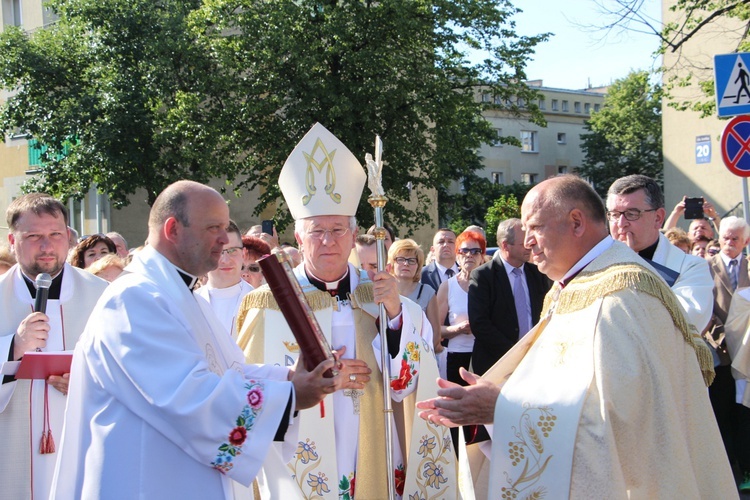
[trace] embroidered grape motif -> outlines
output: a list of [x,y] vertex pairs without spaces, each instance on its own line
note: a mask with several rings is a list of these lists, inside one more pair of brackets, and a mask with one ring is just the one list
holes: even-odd
[[551,431],[555,424],[556,416],[540,416],[537,425],[540,429],[544,437],[548,437]]
[[513,466],[516,466],[519,462],[525,458],[525,451],[523,447],[517,444],[511,442],[508,444],[509,448],[509,453],[511,461]]

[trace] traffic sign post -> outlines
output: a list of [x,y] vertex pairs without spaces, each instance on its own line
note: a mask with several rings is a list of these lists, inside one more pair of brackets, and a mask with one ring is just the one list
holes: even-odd
[[750,116],[737,116],[730,121],[726,126],[722,134],[721,143],[721,148],[722,158],[726,167],[734,174],[742,177],[743,197],[743,214],[746,221],[750,219],[750,213],[748,187],[747,178],[750,177]]

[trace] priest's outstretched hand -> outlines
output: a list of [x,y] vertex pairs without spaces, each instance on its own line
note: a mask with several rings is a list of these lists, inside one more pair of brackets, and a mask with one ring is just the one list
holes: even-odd
[[461,368],[460,375],[469,385],[464,387],[452,382],[442,379],[438,379],[438,397],[416,403],[418,408],[424,411],[419,412],[420,417],[431,422],[449,427],[474,424],[489,424],[493,423],[496,400],[500,392],[501,387]]

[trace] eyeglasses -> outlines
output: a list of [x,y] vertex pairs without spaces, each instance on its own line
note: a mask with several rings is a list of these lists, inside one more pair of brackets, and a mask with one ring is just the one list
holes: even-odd
[[255,264],[250,264],[244,267],[245,271],[253,273],[260,273],[261,269],[259,265]]
[[311,238],[317,240],[323,240],[326,234],[330,234],[333,238],[338,239],[344,237],[351,230],[348,228],[338,227],[331,229],[314,229],[310,231],[306,231],[306,234]]
[[464,255],[480,255],[482,252],[481,248],[459,248],[457,253],[460,253]]
[[238,256],[243,247],[231,247],[229,248],[223,249],[221,252],[222,255],[225,255],[229,257],[233,257]]
[[719,249],[713,248],[712,249],[708,249],[707,252],[710,255],[715,255],[719,253]]
[[622,211],[607,211],[607,216],[608,220],[612,221],[616,221],[623,215],[627,221],[636,221],[642,217],[643,213],[656,211],[658,209],[653,209],[641,210],[633,208]]
[[418,261],[417,258],[416,258],[395,257],[395,262],[401,265],[416,265]]

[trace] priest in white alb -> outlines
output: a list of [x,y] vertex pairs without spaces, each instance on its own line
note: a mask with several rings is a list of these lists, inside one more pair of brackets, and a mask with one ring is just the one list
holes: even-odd
[[215,268],[228,239],[229,212],[225,201],[214,189],[192,181],[179,181],[167,187],[157,198],[150,212],[148,243],[100,299],[75,350],[70,382],[70,395],[51,499],[109,498],[146,499],[178,498],[233,499],[233,480],[245,485],[251,484],[273,440],[296,442],[293,412],[316,404],[324,395],[337,389],[338,378],[323,378],[323,372],[335,363],[329,359],[310,372],[269,366],[246,366],[244,357],[206,302],[191,293],[198,277]]
[[[0,355],[3,361],[16,362],[28,351],[56,352],[73,349],[97,300],[107,286],[107,282],[65,263],[69,247],[68,216],[66,207],[56,199],[42,193],[30,193],[13,200],[7,211],[10,247],[18,263],[0,278]],[[68,384],[68,374],[41,380],[16,380],[11,376],[4,377],[0,386],[0,439],[5,455],[0,473],[0,496],[13,499],[48,498],[62,429]],[[46,313],[34,312],[36,292],[34,282],[38,273],[48,273],[52,279]]]
[[[352,382],[349,387],[326,398],[322,406],[301,412],[300,435],[295,455],[290,462],[271,451],[259,479],[260,492],[267,498],[387,498],[387,476],[394,477],[397,496],[424,498],[457,498],[455,456],[447,430],[415,418],[413,403],[397,404],[411,395],[435,395],[437,371],[432,347],[432,331],[419,306],[398,295],[396,280],[386,272],[375,273],[371,282],[366,273],[349,264],[347,259],[354,246],[357,230],[355,215],[365,182],[365,170],[346,146],[321,125],[317,123],[303,138],[288,158],[281,172],[279,185],[295,221],[295,236],[304,254],[304,262],[293,270],[328,342],[342,354],[340,371]],[[238,319],[243,323],[237,340],[248,361],[274,363],[284,366],[293,363],[298,354],[295,341],[269,289],[262,287],[246,296]],[[387,335],[391,393],[397,415],[392,449],[394,470],[386,471],[386,446],[380,342],[377,322],[379,302],[384,304],[388,321]],[[366,361],[367,371],[362,371],[354,361]]]
[[446,425],[493,424],[489,498],[511,498],[737,498],[737,491],[705,387],[714,378],[711,354],[687,319],[673,292],[640,256],[608,235],[606,211],[602,201],[590,185],[578,177],[568,175],[549,179],[532,188],[522,203],[522,220],[532,261],[556,283],[548,294],[539,324],[481,378],[464,371],[465,388],[441,380],[440,398],[419,402],[423,417]]

